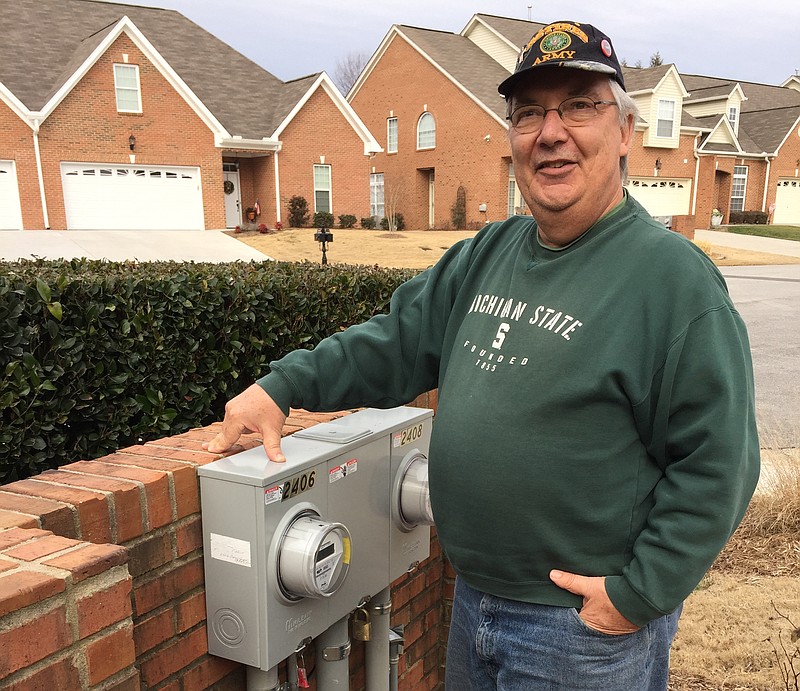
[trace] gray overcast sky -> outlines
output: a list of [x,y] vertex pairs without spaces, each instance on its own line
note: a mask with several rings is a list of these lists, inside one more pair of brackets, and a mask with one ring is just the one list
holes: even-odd
[[435,2],[431,0],[183,0],[143,0],[137,4],[175,9],[284,81],[324,70],[333,78],[337,62],[351,52],[373,54],[393,23],[460,33],[475,12],[524,19],[531,18],[545,23],[567,18],[592,24],[609,34],[619,55],[632,65],[639,60],[646,67],[653,52],[659,51],[665,63],[675,62],[680,72],[775,84],[779,84],[800,69],[800,42],[796,39],[800,18],[799,0],[618,0],[567,0],[498,0]]

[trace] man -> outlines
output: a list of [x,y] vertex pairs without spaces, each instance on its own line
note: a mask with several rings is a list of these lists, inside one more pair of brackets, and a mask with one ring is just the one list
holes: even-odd
[[508,101],[509,135],[517,183],[533,215],[491,225],[449,251],[435,267],[397,289],[389,313],[324,340],[314,351],[297,351],[272,364],[270,374],[228,404],[222,431],[207,448],[223,452],[247,429],[262,433],[269,458],[281,463],[280,431],[289,406],[328,410],[363,405],[392,407],[438,385],[439,399],[430,452],[431,497],[440,540],[458,575],[447,658],[447,690],[667,689],[669,650],[682,603],[702,577],[740,521],[757,481],[759,449],[755,425],[752,369],[746,330],[714,265],[688,241],[656,224],[622,186],[636,113],[610,40],[592,26],[562,21],[541,29],[525,48],[514,73],[498,87]]

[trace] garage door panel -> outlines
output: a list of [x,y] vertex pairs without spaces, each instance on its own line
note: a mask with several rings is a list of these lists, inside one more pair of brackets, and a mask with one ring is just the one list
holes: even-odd
[[690,214],[691,196],[691,179],[679,179],[665,178],[631,177],[626,186],[630,194],[653,216],[667,216],[686,215]]
[[13,160],[0,161],[0,230],[18,230],[22,228],[21,205],[15,164]]
[[786,179],[779,179],[777,187],[775,206],[772,222],[776,224],[800,224],[800,179],[796,178],[788,178]]
[[112,166],[99,164],[62,164],[62,178],[68,229],[124,229],[128,230],[171,229],[204,229],[204,223],[199,168],[175,167]]

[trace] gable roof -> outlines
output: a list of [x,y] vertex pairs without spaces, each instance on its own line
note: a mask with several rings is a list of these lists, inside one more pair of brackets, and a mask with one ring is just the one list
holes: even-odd
[[[87,62],[102,44],[117,30],[125,31],[140,47],[149,46],[155,54],[150,56],[162,72],[172,72],[188,89],[190,94],[224,129],[216,134],[252,140],[269,139],[292,111],[295,105],[316,82],[319,74],[285,83],[176,11],[95,0],[15,0],[0,3],[0,23],[3,39],[0,43],[0,83],[33,114],[43,110],[81,69],[88,69]],[[339,93],[340,106],[349,107]]]
[[400,25],[397,30],[416,46],[437,65],[447,73],[456,84],[460,85],[497,116],[501,121],[505,123],[505,101],[497,90],[498,85],[508,76],[509,72],[468,39],[458,34]]
[[472,22],[477,20],[486,25],[504,38],[508,43],[519,51],[523,48],[538,31],[546,25],[542,23],[510,18],[487,14],[477,13],[470,21],[470,22],[461,33],[464,34]]

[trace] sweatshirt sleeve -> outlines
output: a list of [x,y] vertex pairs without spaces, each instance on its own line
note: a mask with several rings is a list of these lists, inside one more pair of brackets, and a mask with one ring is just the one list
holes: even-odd
[[297,350],[270,364],[270,373],[257,382],[273,399],[286,414],[291,406],[316,411],[331,411],[363,406],[386,408],[406,403],[437,386],[442,344],[463,264],[467,259],[470,241],[462,241],[449,250],[435,266],[403,284],[393,293],[388,314],[378,315],[367,321],[324,339],[312,350]]
[[743,517],[758,480],[760,463],[755,417],[753,370],[746,328],[739,314],[727,304],[702,313],[671,343],[664,364],[647,399],[634,409],[640,429],[648,428],[647,451],[663,469],[663,477],[654,489],[654,501],[645,530],[634,541],[631,558],[621,575],[606,577],[606,589],[611,600],[623,615],[638,626],[677,608],[699,583]]

